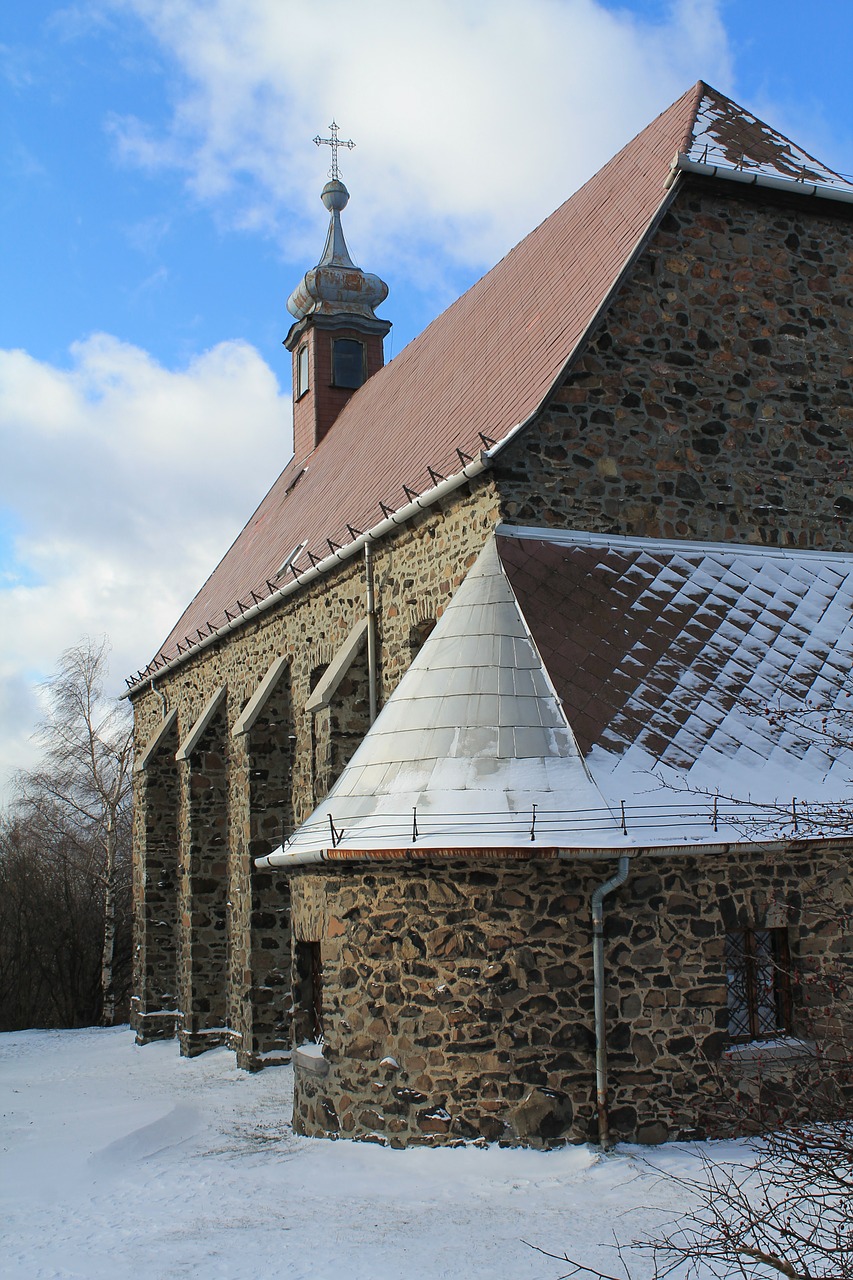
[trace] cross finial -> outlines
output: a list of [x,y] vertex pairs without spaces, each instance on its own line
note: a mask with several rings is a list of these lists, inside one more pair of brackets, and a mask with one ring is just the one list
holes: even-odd
[[329,176],[332,180],[339,180],[338,155],[338,147],[344,147],[350,150],[354,148],[356,144],[351,140],[341,140],[338,136],[338,126],[333,119],[329,127],[331,137],[323,138],[318,135],[313,140],[316,145],[329,145],[331,149],[332,161]]

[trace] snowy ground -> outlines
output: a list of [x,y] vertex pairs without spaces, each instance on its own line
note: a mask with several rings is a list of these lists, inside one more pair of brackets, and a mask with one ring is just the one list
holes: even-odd
[[[650,1154],[659,1167],[696,1175],[699,1147],[621,1148],[604,1159],[588,1146],[543,1153],[493,1148],[395,1151],[372,1145],[299,1138],[289,1128],[291,1072],[277,1067],[253,1076],[237,1070],[232,1055],[221,1049],[190,1061],[180,1059],[174,1042],[137,1048],[128,1029],[0,1034],[0,1212],[3,1274],[14,1280],[164,1280],[182,1276],[234,1280],[322,1280],[555,1279],[567,1269],[527,1247],[524,1240],[614,1269],[613,1231],[626,1241],[679,1217],[686,1195],[645,1163]],[[640,1259],[632,1270],[637,1280],[650,1272]],[[731,1157],[734,1144],[715,1144]]]

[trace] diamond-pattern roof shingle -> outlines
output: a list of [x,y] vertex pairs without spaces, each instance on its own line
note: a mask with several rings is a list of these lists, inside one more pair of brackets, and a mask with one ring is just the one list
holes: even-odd
[[663,771],[675,787],[767,800],[798,795],[839,803],[848,794],[853,773],[851,659],[853,655],[853,557],[722,544],[699,544],[526,531],[505,530],[497,540],[501,561],[591,773],[611,803],[655,790],[654,772]]
[[499,527],[332,790],[270,864],[284,866],[334,846],[340,858],[360,851],[665,848],[853,834],[850,659],[853,654],[853,556],[739,546],[618,538]]

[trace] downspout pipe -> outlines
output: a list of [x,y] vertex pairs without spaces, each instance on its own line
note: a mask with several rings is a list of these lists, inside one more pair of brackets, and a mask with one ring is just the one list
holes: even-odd
[[591,908],[593,935],[593,966],[596,1076],[596,1093],[599,1141],[601,1148],[607,1151],[611,1145],[607,1104],[608,1074],[607,1057],[604,976],[604,899],[627,881],[630,865],[630,856],[620,855],[618,862],[618,869],[613,877],[600,885],[593,891]]
[[375,598],[372,547],[370,543],[365,543],[364,548],[366,591],[367,645],[369,696],[369,723],[373,725],[378,713],[377,646]]
[[153,694],[160,700],[162,712],[162,718],[164,722],[168,714],[167,700],[162,690],[155,688],[154,678],[152,677],[150,681],[150,689],[152,694]]

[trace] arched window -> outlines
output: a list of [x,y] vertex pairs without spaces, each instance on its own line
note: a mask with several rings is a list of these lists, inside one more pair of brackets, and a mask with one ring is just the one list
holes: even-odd
[[338,387],[353,389],[360,387],[366,379],[365,350],[363,343],[350,339],[341,338],[333,342],[333,384]]

